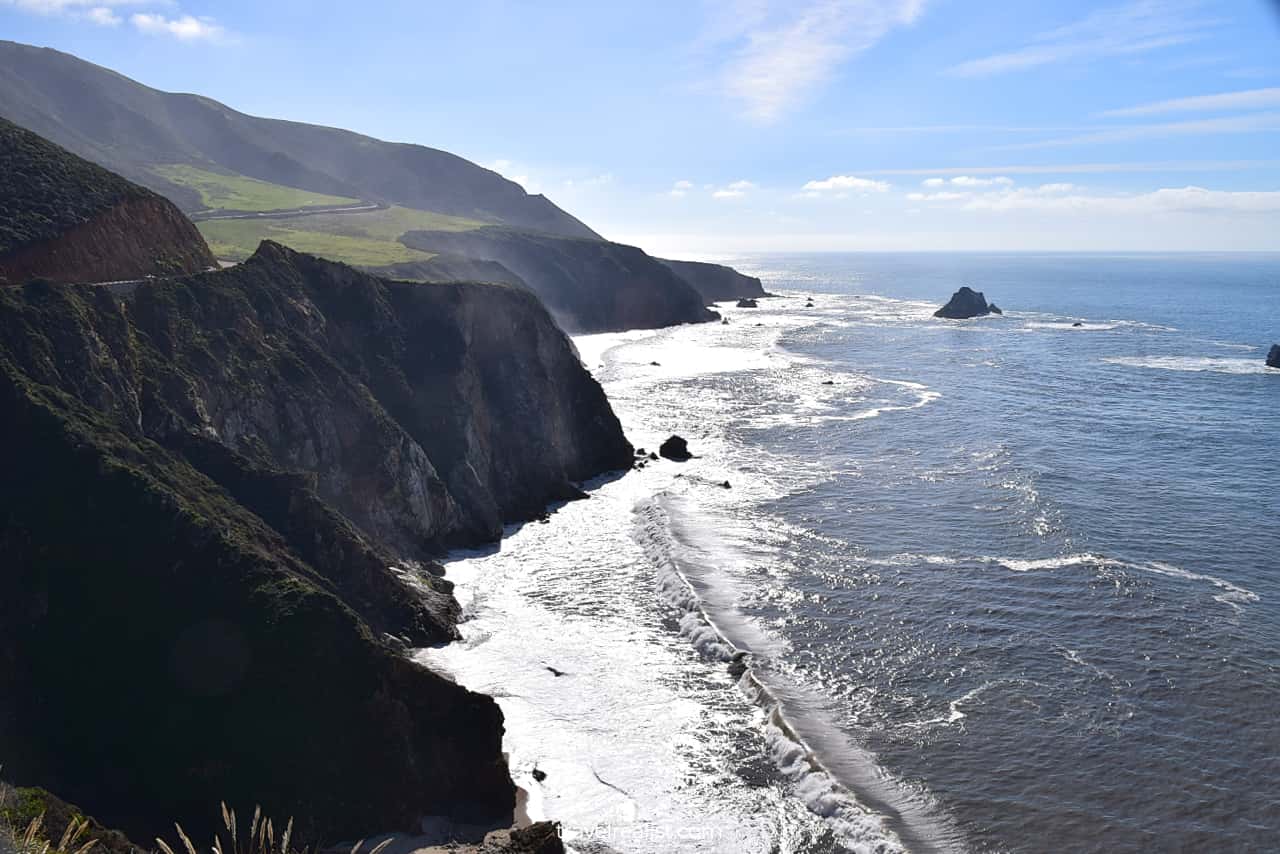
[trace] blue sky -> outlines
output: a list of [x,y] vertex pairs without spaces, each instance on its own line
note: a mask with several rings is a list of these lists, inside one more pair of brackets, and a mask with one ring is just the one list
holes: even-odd
[[0,37],[63,49],[162,89],[203,93],[247,112],[346,127],[377,136],[445,148],[498,170],[561,204],[610,237],[684,255],[761,250],[929,249],[1040,250],[1280,250],[1280,10],[1274,0],[1152,0],[1001,3],[960,0],[737,0],[628,3],[395,0],[0,0]]

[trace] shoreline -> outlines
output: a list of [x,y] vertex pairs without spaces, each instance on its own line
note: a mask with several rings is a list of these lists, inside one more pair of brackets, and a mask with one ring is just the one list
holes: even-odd
[[[717,702],[736,707],[752,755],[734,755],[729,761],[754,763],[754,774],[772,778],[820,830],[812,831],[845,840],[832,851],[866,847],[884,852],[948,850],[947,831],[935,827],[924,806],[902,801],[869,754],[856,753],[857,761],[823,759],[824,746],[850,753],[851,744],[829,744],[835,724],[803,715],[792,721],[790,705],[804,696],[752,664],[751,653],[771,643],[739,616],[731,629],[720,625],[734,607],[731,597],[720,603],[721,612],[709,605],[696,577],[691,577],[682,545],[668,515],[671,490],[719,489],[722,474],[739,483],[744,475],[718,455],[684,464],[657,463],[612,482],[583,485],[592,496],[586,507],[560,507],[538,531],[509,530],[494,553],[454,552],[443,561],[463,608],[462,639],[452,651],[421,651],[420,659],[453,675],[469,687],[496,697],[508,722],[505,746],[513,758],[512,779],[530,794],[530,819],[564,821],[566,844],[582,836],[582,811],[573,809],[556,790],[555,774],[572,775],[580,747],[570,740],[559,754],[549,754],[535,704],[557,702],[541,692],[563,688],[564,679],[538,680],[537,668],[563,672],[563,665],[535,660],[522,650],[523,663],[503,662],[504,653],[467,651],[500,643],[500,634],[528,631],[515,614],[529,602],[493,604],[493,588],[538,582],[524,577],[512,562],[541,564],[555,560],[549,541],[571,539],[583,528],[624,526],[646,565],[640,572],[652,582],[633,605],[665,617],[666,642],[680,644],[721,694]],[[627,407],[627,395],[615,395],[618,386],[644,386],[645,381],[616,376],[607,354],[618,347],[636,347],[631,363],[650,366],[661,375],[682,369],[660,357],[644,362],[667,346],[694,346],[724,334],[719,324],[654,331],[638,331],[573,337],[584,365],[601,377],[629,438],[639,447],[656,447],[663,431],[652,428],[653,411]],[[588,801],[608,801],[610,796],[592,790],[606,787],[626,794],[626,788],[593,771],[595,783],[587,779],[576,795]],[[545,788],[529,776],[531,756],[545,756],[540,765],[550,776]],[[729,328],[765,314],[749,309],[730,318]],[[711,373],[751,370],[757,362],[734,368],[712,363]],[[721,851],[713,839],[700,839],[692,850]],[[705,435],[689,439],[696,453],[715,439]],[[779,334],[796,320],[783,317],[773,330]],[[628,817],[630,825],[645,820],[638,807]],[[625,725],[616,717],[604,723],[622,731]],[[643,839],[633,851],[651,850]],[[485,568],[491,564],[502,567],[497,575]]]

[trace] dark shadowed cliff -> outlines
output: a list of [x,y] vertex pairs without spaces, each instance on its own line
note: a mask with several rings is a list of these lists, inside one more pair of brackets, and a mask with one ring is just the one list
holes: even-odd
[[770,296],[764,289],[760,279],[742,274],[730,267],[711,263],[658,259],[696,289],[706,303]]
[[202,833],[218,802],[259,803],[273,816],[295,815],[308,835],[342,839],[411,826],[422,813],[505,823],[515,798],[501,752],[502,717],[496,705],[406,660],[397,637],[419,645],[453,638],[457,610],[447,583],[408,561],[447,544],[493,538],[504,519],[530,518],[548,502],[577,494],[572,482],[630,464],[631,450],[598,385],[581,367],[568,341],[530,292],[516,286],[395,284],[269,244],[240,268],[127,288],[32,284],[0,291],[0,406],[5,414],[0,464],[0,753],[14,782],[45,786],[138,838],[150,838],[176,819]]
[[171,202],[0,118],[0,280],[16,283],[39,277],[57,281],[107,281],[196,272],[216,264],[200,233]]
[[426,251],[445,252],[496,263],[516,274],[536,292],[565,328],[573,332],[597,332],[649,328],[715,319],[717,315],[706,308],[702,296],[678,274],[637,248],[602,241],[564,238],[494,227],[463,232],[413,231],[400,238],[405,245]]

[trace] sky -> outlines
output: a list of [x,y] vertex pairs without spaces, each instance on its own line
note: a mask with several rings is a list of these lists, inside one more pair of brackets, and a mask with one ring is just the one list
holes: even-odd
[[248,113],[319,123],[450,150],[545,194],[607,237],[683,258],[760,251],[924,250],[1075,251],[1280,250],[1280,4],[1275,0],[1041,0],[1015,3],[972,0],[653,0],[643,2],[467,0],[0,0],[0,38],[59,48],[163,90],[201,93]]

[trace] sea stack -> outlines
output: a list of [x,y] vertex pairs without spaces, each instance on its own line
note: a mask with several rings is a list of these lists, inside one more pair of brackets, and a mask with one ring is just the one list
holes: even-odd
[[950,319],[965,319],[993,314],[1002,314],[1001,310],[993,304],[988,304],[983,293],[977,292],[966,286],[962,286],[952,297],[947,304],[934,313],[935,317]]
[[1267,357],[1266,363],[1268,367],[1276,368],[1280,368],[1280,344],[1274,344],[1271,348]]
[[739,300],[736,304],[738,308],[757,308],[758,306],[757,300],[753,298],[744,298]]

